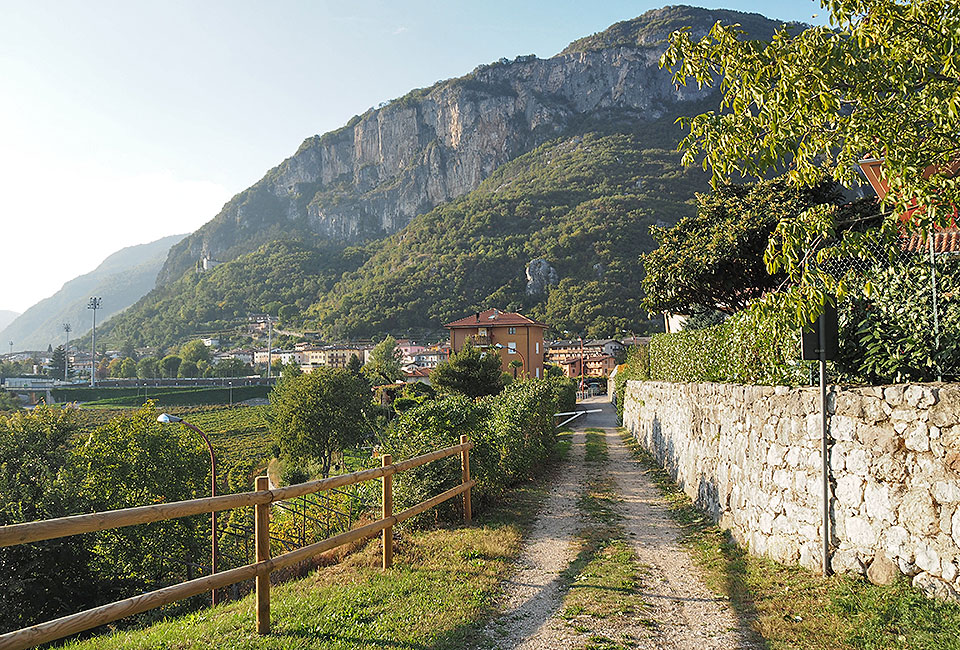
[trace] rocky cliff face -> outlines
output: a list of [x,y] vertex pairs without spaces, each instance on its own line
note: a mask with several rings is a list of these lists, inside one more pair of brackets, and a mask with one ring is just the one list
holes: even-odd
[[621,47],[613,49],[565,54],[544,60],[531,57],[480,67],[467,77],[443,83],[368,112],[343,129],[306,140],[296,154],[268,173],[262,180],[230,201],[217,217],[174,248],[157,281],[165,284],[190,269],[204,252],[217,259],[226,260],[248,251],[278,231],[303,230],[346,242],[396,232],[415,216],[477,188],[498,166],[573,127],[578,121],[605,115],[640,120],[654,119],[703,94],[693,88],[675,89],[668,73],[658,69],[658,49]]
[[[591,37],[599,46],[566,51],[546,60],[528,56],[481,66],[468,75],[420,90],[359,116],[337,131],[307,139],[296,153],[271,171],[262,180],[230,201],[218,216],[173,249],[157,280],[165,284],[190,269],[204,252],[221,261],[233,258],[282,233],[303,232],[346,242],[386,235],[403,228],[413,217],[477,188],[497,167],[549,139],[593,120],[619,119],[649,121],[670,114],[683,114],[683,105],[705,98],[705,90],[675,87],[668,71],[660,70],[657,62],[664,45],[649,46],[639,37],[625,45],[622,32],[639,34],[662,25],[666,8],[615,26],[618,37],[611,42]],[[702,9],[693,19],[702,32],[719,17]],[[741,14],[754,19],[776,24],[756,15]]]

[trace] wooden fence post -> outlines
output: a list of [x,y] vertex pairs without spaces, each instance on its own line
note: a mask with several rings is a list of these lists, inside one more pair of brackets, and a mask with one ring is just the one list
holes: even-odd
[[[270,633],[270,575],[268,571],[257,573],[255,580],[256,600],[256,623],[257,633],[263,635]],[[257,562],[265,561],[270,559],[270,539],[269,535],[270,507],[269,503],[255,505],[255,553]],[[256,480],[256,491],[270,490],[269,476],[259,476]]]
[[[462,484],[467,484],[471,481],[470,473],[469,450],[465,449],[461,453]],[[463,494],[464,518],[466,524],[470,524],[472,519],[471,504],[471,491],[468,487]],[[461,435],[460,440],[461,444],[466,444],[469,438],[465,435]]]
[[[386,519],[393,516],[393,474],[383,475],[382,507],[382,518]],[[383,553],[382,560],[382,568],[387,569],[392,566],[393,558],[393,540],[392,525],[383,529],[382,534]],[[382,466],[385,467],[392,464],[392,455],[386,454],[382,456]]]

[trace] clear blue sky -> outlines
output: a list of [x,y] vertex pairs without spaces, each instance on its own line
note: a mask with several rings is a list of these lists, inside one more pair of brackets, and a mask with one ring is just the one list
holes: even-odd
[[[207,0],[46,1],[0,0],[0,210],[4,269],[30,268],[31,282],[0,284],[0,308],[20,311],[57,290],[63,282],[92,269],[107,255],[121,247],[195,229],[214,216],[229,197],[258,180],[265,171],[293,153],[305,137],[331,130],[370,107],[441,79],[465,74],[479,64],[523,54],[551,57],[573,40],[662,5],[658,3],[613,1],[487,2],[420,1],[400,2],[243,1]],[[704,5],[763,13],[773,18],[821,23],[824,13],[814,0],[784,2],[732,2]]]

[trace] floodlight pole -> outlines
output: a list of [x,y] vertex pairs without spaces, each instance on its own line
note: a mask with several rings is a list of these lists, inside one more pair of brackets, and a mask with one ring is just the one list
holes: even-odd
[[96,312],[100,307],[102,298],[98,297],[91,297],[88,304],[88,309],[93,310],[93,326],[92,330],[91,359],[91,375],[90,382],[91,388],[95,387],[96,359],[95,347],[96,341]]
[[70,323],[63,323],[63,328],[66,334],[66,339],[64,347],[64,380],[65,382],[69,380],[69,368],[68,355],[69,335],[72,328]]

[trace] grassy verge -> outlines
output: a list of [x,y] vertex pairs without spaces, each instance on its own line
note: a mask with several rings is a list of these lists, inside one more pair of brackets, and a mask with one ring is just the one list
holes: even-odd
[[[493,613],[501,582],[508,576],[520,551],[523,532],[529,527],[550,489],[549,470],[544,477],[517,487],[494,509],[481,515],[472,528],[445,528],[427,531],[401,528],[393,570],[380,571],[380,545],[375,539],[337,565],[316,571],[306,578],[274,586],[271,601],[273,630],[269,636],[259,637],[254,633],[253,596],[135,630],[115,633],[65,645],[73,650],[182,648],[319,649],[412,648],[449,649],[469,647],[483,642],[482,626]],[[562,457],[569,448],[569,435],[561,435],[557,455]]]
[[740,617],[762,635],[770,649],[797,648],[880,650],[960,649],[960,604],[939,602],[927,598],[905,580],[883,587],[872,585],[860,577],[848,575],[825,577],[801,567],[789,566],[750,555],[699,511],[668,475],[627,433],[623,437],[650,477],[660,488],[674,518],[684,531],[684,543],[704,573],[704,578],[710,588],[727,596]]
[[577,534],[578,554],[563,575],[567,589],[561,608],[561,616],[574,631],[584,639],[582,647],[591,650],[612,650],[632,647],[636,644],[632,631],[639,625],[652,627],[654,623],[643,615],[648,606],[642,598],[640,588],[644,571],[626,539],[616,493],[611,479],[603,470],[607,457],[606,441],[602,430],[586,429],[585,458],[588,476],[577,504],[586,521]]

